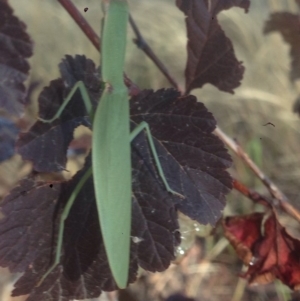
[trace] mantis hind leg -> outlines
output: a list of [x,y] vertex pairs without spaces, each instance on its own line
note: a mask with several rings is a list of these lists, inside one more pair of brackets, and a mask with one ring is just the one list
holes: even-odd
[[92,109],[92,103],[89,96],[87,89],[82,81],[78,81],[73,87],[66,98],[64,100],[57,112],[55,114],[51,119],[44,119],[40,118],[39,120],[40,120],[45,123],[50,123],[54,121],[55,119],[59,118],[63,111],[70,101],[77,90],[79,90],[80,91],[85,105],[87,110],[88,114],[91,115]]
[[185,197],[181,194],[173,190],[170,186],[166,178],[159,159],[154,143],[149,125],[144,121],[143,120],[130,134],[130,142],[140,133],[144,130],[146,130],[147,136],[151,151],[153,155],[154,160],[157,167],[158,172],[162,180],[167,191],[182,198],[184,198]]
[[56,267],[59,263],[60,261],[61,253],[63,242],[64,224],[69,214],[71,208],[74,202],[80,191],[88,179],[92,174],[92,167],[90,167],[85,173],[76,186],[69,198],[62,212],[60,219],[59,225],[59,229],[57,243],[55,254],[55,259],[52,265],[42,277],[39,281],[36,286],[40,286],[41,284],[45,279]]

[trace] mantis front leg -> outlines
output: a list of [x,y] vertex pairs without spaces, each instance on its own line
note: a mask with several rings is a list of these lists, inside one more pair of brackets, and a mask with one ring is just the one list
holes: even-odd
[[131,142],[144,130],[146,130],[146,132],[150,148],[159,174],[162,180],[167,191],[174,195],[176,195],[180,197],[180,198],[184,198],[184,196],[179,193],[175,191],[170,187],[168,182],[166,178],[159,159],[154,143],[149,125],[144,121],[143,120],[130,134],[130,142]]
[[51,119],[45,119],[39,118],[39,120],[45,123],[50,123],[54,121],[55,119],[59,118],[63,111],[66,107],[74,95],[77,90],[79,90],[81,94],[83,100],[87,111],[90,117],[92,117],[92,103],[87,90],[83,82],[82,81],[78,81],[72,88],[67,97],[66,97],[56,113]]

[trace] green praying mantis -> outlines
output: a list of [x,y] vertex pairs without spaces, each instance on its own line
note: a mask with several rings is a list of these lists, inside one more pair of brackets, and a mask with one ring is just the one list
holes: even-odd
[[46,120],[40,119],[44,122],[51,122],[58,118],[75,93],[79,89],[88,112],[92,121],[92,165],[78,183],[68,200],[60,218],[59,230],[54,263],[38,283],[39,286],[60,262],[64,228],[64,223],[79,192],[89,177],[93,175],[96,203],[101,231],[110,269],[118,288],[125,288],[128,283],[128,278],[130,255],[131,210],[132,196],[131,153],[130,144],[141,131],[146,131],[150,148],[159,174],[168,192],[182,197],[182,195],[170,188],[163,171],[155,147],[148,124],[143,121],[130,133],[130,123],[128,91],[123,79],[126,44],[126,36],[129,11],[127,0],[110,0],[106,12],[102,33],[101,60],[101,73],[105,87],[95,112],[92,109],[92,104],[87,90],[83,82],[77,82],[72,89],[53,118]]

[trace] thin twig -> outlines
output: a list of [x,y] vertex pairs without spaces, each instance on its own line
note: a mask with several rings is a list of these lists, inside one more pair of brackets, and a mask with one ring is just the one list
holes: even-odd
[[168,80],[171,85],[176,89],[182,93],[181,89],[178,84],[177,82],[171,75],[164,64],[161,61],[152,50],[140,32],[139,28],[138,27],[133,19],[131,15],[129,17],[129,21],[132,28],[136,36],[137,37],[133,40],[137,47],[141,49],[153,62],[164,75]]
[[272,201],[263,196],[257,192],[249,188],[240,182],[236,179],[233,178],[233,188],[241,193],[245,196],[252,200],[253,202],[261,204],[271,209]]
[[78,25],[96,48],[99,52],[100,48],[101,42],[99,37],[93,29],[79,11],[73,3],[69,0],[58,0],[58,1],[65,9],[71,16]]
[[288,199],[278,187],[265,175],[242,148],[238,143],[229,137],[218,127],[217,127],[214,132],[236,155],[240,157],[264,184],[267,188],[273,197],[273,205],[277,207],[280,206],[282,210],[283,210],[287,213],[295,218],[296,220],[300,222],[300,212],[289,203]]

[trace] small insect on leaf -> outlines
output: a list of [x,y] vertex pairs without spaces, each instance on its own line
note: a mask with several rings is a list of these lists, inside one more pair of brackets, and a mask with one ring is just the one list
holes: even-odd
[[84,12],[87,12],[88,10],[87,6],[85,9],[84,7]]

